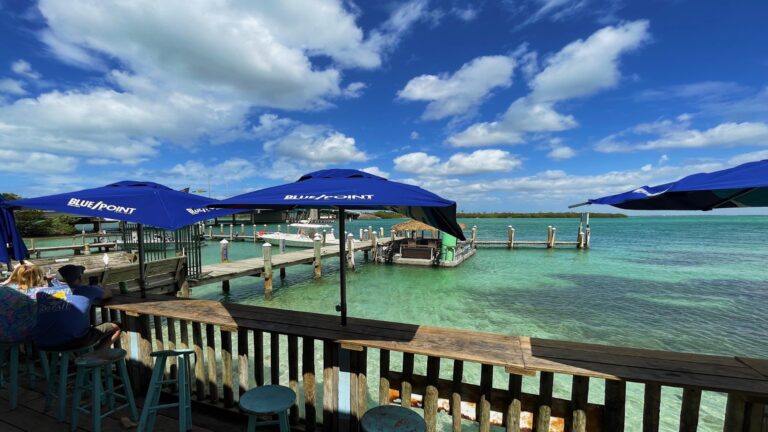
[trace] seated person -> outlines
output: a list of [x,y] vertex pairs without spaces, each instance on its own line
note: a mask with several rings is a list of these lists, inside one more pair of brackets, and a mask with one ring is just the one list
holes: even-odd
[[0,286],[0,324],[0,343],[12,343],[24,341],[31,335],[37,320],[37,306],[34,301],[22,292],[9,286]]
[[94,301],[106,300],[111,297],[111,292],[100,287],[82,285],[82,275],[85,268],[81,266],[67,265],[59,269],[60,274],[69,286],[55,287],[45,289],[37,289],[35,293],[38,303],[38,319],[33,336],[34,341],[42,348],[74,349],[83,348],[97,344],[97,348],[105,348],[110,346],[116,341],[120,334],[120,327],[115,323],[109,322],[94,326],[90,326],[90,308]]
[[38,266],[26,260],[22,260],[18,265],[16,265],[8,279],[4,281],[0,284],[20,291],[25,293],[31,288],[47,286],[42,272]]

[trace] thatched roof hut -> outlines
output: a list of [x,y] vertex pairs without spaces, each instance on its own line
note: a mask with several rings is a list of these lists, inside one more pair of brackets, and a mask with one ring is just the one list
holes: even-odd
[[410,220],[392,226],[392,229],[398,232],[407,231],[430,231],[437,234],[437,229],[429,225],[419,221],[414,220]]

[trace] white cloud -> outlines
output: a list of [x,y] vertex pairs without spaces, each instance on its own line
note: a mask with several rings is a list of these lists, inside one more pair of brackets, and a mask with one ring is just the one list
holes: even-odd
[[293,160],[304,161],[324,166],[329,164],[366,161],[369,157],[356,146],[355,139],[324,126],[301,124],[282,137],[268,141],[264,145],[264,150],[278,157],[283,157]]
[[410,80],[403,89],[398,92],[398,98],[413,101],[428,101],[427,109],[421,117],[427,120],[435,120],[447,117],[465,114],[480,104],[494,88],[510,86],[515,65],[515,59],[505,56],[483,56],[474,59],[466,63],[457,71],[450,75],[446,74],[438,75],[422,75]]
[[447,161],[443,162],[438,157],[422,152],[416,152],[403,155],[394,159],[395,167],[398,171],[425,176],[471,175],[484,173],[509,171],[520,166],[522,162],[506,151],[491,149],[486,150],[478,150],[472,153],[457,153],[451,156]]
[[36,80],[40,79],[41,75],[37,72],[33,70],[30,63],[22,59],[20,59],[12,63],[11,70],[15,73],[24,77],[32,80]]
[[476,19],[480,11],[478,7],[468,4],[464,8],[458,7],[453,7],[450,12],[459,19],[463,21],[472,21]]
[[48,153],[0,149],[0,158],[3,162],[2,167],[3,172],[27,174],[41,173],[45,175],[67,173],[74,171],[77,167],[78,163],[77,159],[72,157],[65,157]]
[[137,163],[156,154],[158,145],[164,141],[173,142],[184,145],[191,144],[203,133],[217,133],[240,127],[240,119],[245,112],[245,107],[220,105],[216,102],[177,93],[161,93],[145,96],[106,89],[95,89],[89,92],[51,92],[32,98],[19,99],[11,104],[0,106],[0,148],[16,150],[22,149],[115,160],[127,163]]
[[547,155],[548,158],[555,160],[564,160],[569,159],[575,156],[576,152],[571,147],[565,146],[555,146]]
[[[63,3],[50,0],[42,0],[38,7],[49,26],[41,38],[58,57],[76,64],[99,68],[104,57],[117,59],[128,69],[163,86],[194,94],[211,93],[261,106],[294,109],[325,107],[327,98],[342,95],[340,67],[375,68],[381,66],[382,53],[393,48],[426,8],[424,2],[406,3],[366,39],[363,31],[355,22],[356,18],[340,0],[320,0],[265,3],[261,2],[190,2],[170,0],[159,3],[148,0],[139,0],[126,3],[112,0],[94,3],[82,0]],[[334,63],[323,68],[312,64],[315,57],[329,57]]]
[[585,40],[578,40],[571,43],[547,60],[545,68],[531,81],[532,98],[538,101],[555,101],[591,95],[599,91],[616,86],[620,78],[619,61],[621,55],[636,49],[649,38],[649,21],[640,20],[617,26],[608,26],[598,31]]
[[366,87],[367,87],[365,83],[359,82],[351,82],[343,91],[343,96],[347,98],[357,98],[361,96]]
[[197,184],[202,185],[208,182],[214,185],[219,185],[242,180],[252,177],[258,174],[258,168],[251,162],[241,158],[230,158],[219,163],[213,164],[209,162],[189,161],[181,164],[177,164],[168,170],[161,173],[150,173],[156,175],[162,175],[166,182],[172,182],[172,184],[180,186]]
[[361,171],[369,173],[380,177],[387,178],[389,177],[389,173],[380,169],[379,167],[375,166],[371,166],[364,168],[360,169]]
[[[768,146],[768,123],[760,122],[730,122],[722,123],[705,130],[694,129],[690,128],[690,116],[684,115],[678,117],[676,121],[664,120],[639,125],[604,138],[595,145],[595,150],[606,153],[627,152],[642,150],[673,149],[686,149],[741,146]],[[654,139],[646,139],[639,141],[629,136],[655,135]]]
[[414,131],[412,131],[409,136],[411,140],[415,140],[419,139],[420,136],[418,132]]
[[551,104],[533,102],[526,98],[520,98],[512,104],[498,121],[477,123],[460,132],[448,138],[448,142],[455,147],[465,147],[501,144],[519,144],[525,142],[523,135],[529,132],[549,132],[566,130],[577,126],[577,122],[572,116],[560,114],[554,110]]
[[[647,21],[634,21],[618,26],[603,27],[585,40],[578,40],[569,44],[546,60],[544,69],[536,74],[530,82],[531,92],[528,96],[518,98],[499,119],[489,122],[475,123],[464,130],[449,137],[446,141],[454,146],[477,146],[499,144],[516,144],[525,142],[525,134],[533,132],[555,132],[577,127],[577,120],[572,116],[559,113],[554,107],[557,102],[567,99],[587,96],[616,85],[620,76],[618,67],[620,56],[638,47],[649,37]],[[527,54],[527,47],[518,48],[518,56]],[[535,63],[535,58],[527,60]]]
[[9,79],[5,79],[0,79],[0,93],[3,93],[13,95],[23,95],[27,93],[23,86],[24,84],[20,80]]

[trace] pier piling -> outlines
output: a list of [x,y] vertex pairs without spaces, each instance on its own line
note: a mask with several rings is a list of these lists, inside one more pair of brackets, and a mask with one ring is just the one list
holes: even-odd
[[354,249],[354,235],[350,232],[347,237],[347,264],[349,269],[355,270]]
[[508,228],[508,249],[512,249],[514,245],[514,243],[515,229],[511,226],[513,225],[509,225]]
[[314,254],[314,259],[313,263],[314,271],[314,278],[318,280],[321,276],[322,271],[321,262],[321,242],[325,242],[324,241],[325,234],[321,239],[320,233],[316,233],[313,240]]
[[265,298],[269,299],[272,295],[272,250],[271,252],[272,245],[265,242],[262,247],[262,253],[264,264],[264,271],[263,273]]

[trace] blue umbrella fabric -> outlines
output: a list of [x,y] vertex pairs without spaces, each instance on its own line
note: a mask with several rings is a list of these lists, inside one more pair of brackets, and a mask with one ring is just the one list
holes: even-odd
[[768,207],[768,159],[747,163],[728,169],[707,173],[692,174],[677,181],[656,186],[645,186],[627,192],[589,200],[586,204],[603,204],[630,210],[701,210],[706,211],[719,208],[750,207]]
[[416,186],[396,182],[365,172],[349,169],[328,169],[305,174],[298,181],[243,194],[220,201],[210,206],[244,209],[250,208],[271,209],[310,208],[339,208],[355,210],[391,210],[423,222],[465,241],[464,235],[456,220],[456,203]]
[[172,189],[154,182],[122,181],[101,187],[47,196],[10,201],[6,203],[12,206],[56,211],[93,217],[100,217],[141,224],[171,230],[175,230],[202,220],[225,216],[238,212],[238,210],[226,209],[211,209],[208,205],[217,202],[217,200]]
[[15,260],[19,261],[27,258],[29,254],[26,246],[16,224],[12,209],[2,197],[0,197],[0,262],[8,262]]

